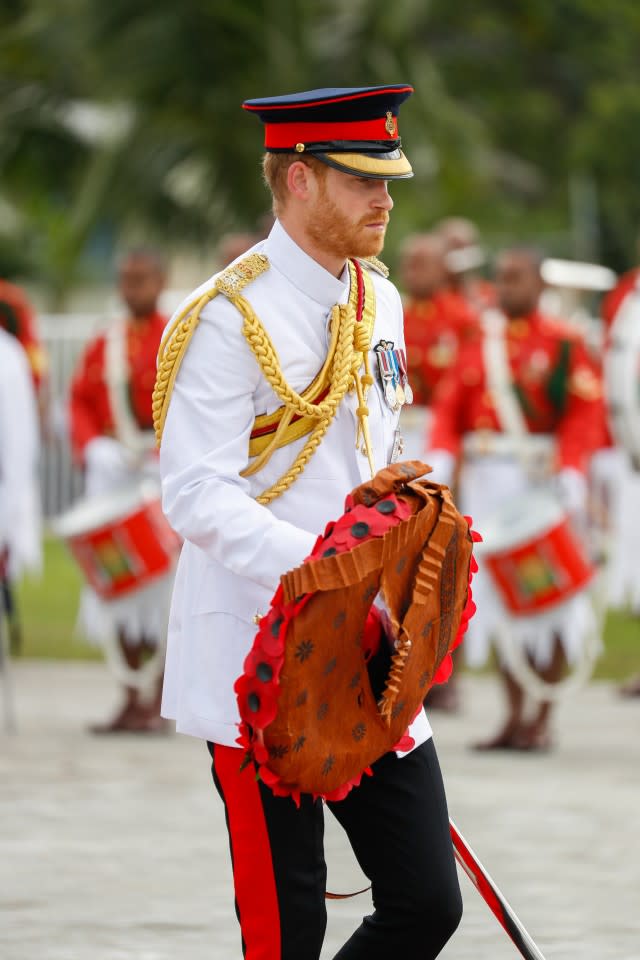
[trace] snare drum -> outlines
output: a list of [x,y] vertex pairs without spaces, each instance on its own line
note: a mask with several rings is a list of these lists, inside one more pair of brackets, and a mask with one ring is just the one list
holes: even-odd
[[145,479],[129,487],[97,497],[82,500],[53,523],[53,531],[64,540],[91,586],[102,599],[111,600],[122,597],[146,586],[153,580],[169,572],[180,548],[181,540],[169,525],[162,512],[158,485]]
[[508,610],[515,616],[529,616],[544,612],[563,603],[587,586],[595,574],[595,569],[588,557],[584,547],[572,528],[565,511],[553,494],[544,490],[538,490],[511,499],[482,526],[483,543],[478,545],[478,558],[484,561]]

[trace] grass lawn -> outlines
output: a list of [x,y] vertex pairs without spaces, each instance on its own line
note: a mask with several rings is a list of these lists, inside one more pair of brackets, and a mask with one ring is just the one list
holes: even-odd
[[24,578],[17,592],[17,601],[22,625],[23,641],[23,656],[62,659],[102,659],[101,651],[89,645],[74,629],[83,576],[63,544],[51,538],[45,542],[43,575],[39,578]]
[[[41,580],[25,579],[18,590],[18,601],[22,622],[24,639],[23,656],[68,659],[96,659],[101,657],[100,651],[90,646],[74,632],[74,626],[82,580],[82,576],[63,545],[55,540],[48,540],[45,545],[45,566]],[[605,650],[596,667],[595,677],[620,680],[632,673],[640,671],[640,620],[622,612],[613,611],[608,615],[604,640]]]

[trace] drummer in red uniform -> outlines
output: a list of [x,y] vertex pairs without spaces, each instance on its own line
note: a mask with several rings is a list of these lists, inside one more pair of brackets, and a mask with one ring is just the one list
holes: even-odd
[[[126,320],[117,322],[90,343],[81,357],[72,380],[70,399],[70,424],[72,448],[75,459],[85,470],[85,492],[88,498],[101,496],[130,485],[142,476],[156,477],[158,468],[152,424],[152,393],[155,381],[156,359],[166,319],[158,310],[158,300],[165,285],[165,267],[160,257],[151,250],[138,250],[126,255],[119,268],[119,292],[129,311]],[[164,577],[160,581],[121,600],[105,603],[86,586],[81,606],[80,621],[89,638],[106,644],[116,631],[121,654],[129,670],[140,671],[145,660],[163,640],[166,627],[164,615],[170,593],[172,577]],[[159,711],[162,678],[158,675],[151,699],[145,703],[137,685],[125,683],[125,697],[122,707],[110,722],[92,726],[93,732],[154,731],[162,727]]]
[[[483,314],[483,337],[464,348],[455,367],[440,385],[434,405],[429,461],[437,465],[435,480],[449,482],[460,457],[459,503],[482,533],[483,524],[508,498],[520,496],[526,514],[527,497],[540,481],[553,479],[567,512],[580,520],[586,511],[587,487],[585,473],[591,454],[601,442],[601,379],[578,333],[561,322],[543,316],[537,308],[543,285],[540,273],[541,257],[529,249],[510,249],[499,255],[495,277],[499,309]],[[567,663],[580,656],[586,630],[591,626],[589,601],[582,595],[573,598],[544,623],[527,624],[526,648],[536,672],[549,683],[558,681]],[[497,736],[477,746],[487,748],[544,749],[550,745],[550,701],[540,703],[532,717],[527,717],[525,690],[503,663],[500,668],[509,704],[507,719]],[[478,612],[465,641],[467,659],[473,666],[483,663],[505,615],[486,570],[481,569],[473,585]]]

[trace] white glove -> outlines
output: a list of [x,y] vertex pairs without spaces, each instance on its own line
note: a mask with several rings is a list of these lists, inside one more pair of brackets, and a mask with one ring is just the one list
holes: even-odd
[[588,487],[585,475],[575,468],[566,467],[559,472],[556,478],[557,491],[562,504],[568,513],[577,518],[583,518],[587,509]]
[[456,456],[449,451],[444,449],[439,449],[430,451],[424,454],[424,462],[432,467],[432,473],[428,475],[428,479],[433,480],[434,482],[450,486],[452,482],[456,463]]
[[84,458],[86,467],[85,488],[88,496],[98,495],[111,490],[130,481],[131,473],[135,466],[135,459],[130,452],[116,439],[106,436],[93,438],[84,449]]

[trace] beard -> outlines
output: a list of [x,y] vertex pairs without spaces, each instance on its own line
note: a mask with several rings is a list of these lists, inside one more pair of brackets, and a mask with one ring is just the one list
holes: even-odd
[[349,258],[374,256],[380,253],[384,244],[385,232],[368,228],[367,224],[374,222],[388,222],[388,212],[370,213],[355,223],[347,217],[329,197],[323,183],[316,205],[310,212],[309,222],[305,225],[307,234],[319,247],[329,254],[345,259]]

